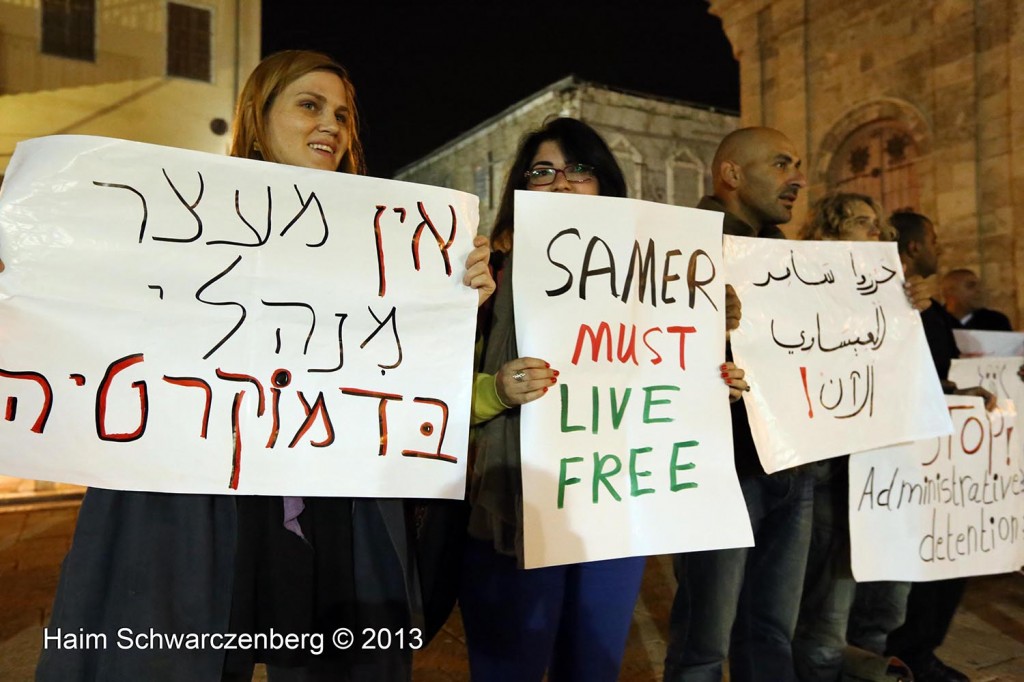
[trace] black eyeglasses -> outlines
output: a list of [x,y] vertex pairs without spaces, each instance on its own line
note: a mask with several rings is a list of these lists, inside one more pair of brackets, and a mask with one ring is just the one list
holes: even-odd
[[529,186],[544,186],[552,184],[561,172],[570,183],[583,183],[595,179],[595,168],[587,164],[577,163],[568,165],[563,169],[548,167],[540,167],[526,171],[524,175]]

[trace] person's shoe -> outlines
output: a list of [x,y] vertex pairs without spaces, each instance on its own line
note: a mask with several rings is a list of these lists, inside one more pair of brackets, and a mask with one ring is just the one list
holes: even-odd
[[890,657],[887,662],[886,674],[886,678],[894,681],[892,682],[915,682],[914,676],[911,670],[903,661],[896,657]]
[[945,664],[934,655],[930,655],[927,659],[915,665],[911,664],[915,682],[970,682],[970,678],[959,671]]

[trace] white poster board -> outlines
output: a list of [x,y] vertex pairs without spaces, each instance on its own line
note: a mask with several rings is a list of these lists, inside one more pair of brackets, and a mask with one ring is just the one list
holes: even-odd
[[1017,415],[998,410],[987,414],[979,397],[947,396],[954,427],[952,435],[856,454],[850,458],[850,525],[852,570],[857,581],[895,580],[924,581],[1015,571],[1024,565],[1024,462],[1021,457],[1020,433],[1012,426]]
[[1024,332],[988,331],[964,329],[954,329],[954,335],[959,349],[963,357],[992,356],[1008,357],[1024,355]]
[[891,444],[950,433],[952,427],[918,313],[911,308],[903,289],[902,271],[895,244],[760,239],[725,236],[726,280],[735,287],[742,304],[742,320],[731,338],[735,362],[746,371],[751,390],[744,400],[754,440],[763,468],[770,473],[806,463]]
[[478,220],[476,197],[442,189],[93,137],[63,136],[19,144],[0,193],[0,254],[8,268],[0,277],[0,439],[0,474],[123,489],[181,492],[462,498],[464,489],[477,294],[460,283]]
[[749,519],[734,468],[727,388],[718,369],[724,358],[724,282],[721,275],[721,214],[626,199],[518,191],[515,198],[514,301],[519,355],[544,359],[561,374],[549,394],[523,407],[521,424],[526,567],[535,567],[613,558],[751,545]]
[[1024,404],[1024,383],[1018,375],[1019,369],[1024,362],[1024,358],[1017,356],[1010,357],[982,356],[983,357],[961,358],[952,360],[948,378],[960,388],[979,386],[987,390],[998,398],[1001,403],[1007,400],[1018,406]]

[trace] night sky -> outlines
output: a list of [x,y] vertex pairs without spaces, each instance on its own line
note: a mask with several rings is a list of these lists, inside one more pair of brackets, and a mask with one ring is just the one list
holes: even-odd
[[738,67],[718,19],[708,14],[704,0],[642,0],[630,3],[601,1],[492,3],[431,2],[262,0],[262,54],[290,48],[318,49],[332,55],[349,70],[356,87],[370,174],[385,177],[525,97],[570,74],[601,84],[738,111]]

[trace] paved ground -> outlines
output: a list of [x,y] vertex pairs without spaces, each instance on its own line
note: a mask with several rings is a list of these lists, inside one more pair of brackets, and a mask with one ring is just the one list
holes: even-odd
[[[63,556],[69,547],[78,504],[65,502],[33,507],[0,507],[0,682],[25,682],[31,679],[41,640],[42,626],[47,620]],[[974,682],[1024,682],[1024,575],[1015,574],[973,579],[946,643],[939,653],[946,662],[966,672]],[[649,559],[642,592],[636,608],[625,661],[620,679],[624,682],[651,682],[660,680],[667,633],[667,618],[674,586],[670,562],[665,556]],[[462,627],[457,612],[430,646],[416,656],[416,682],[465,682],[469,680]]]

